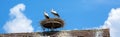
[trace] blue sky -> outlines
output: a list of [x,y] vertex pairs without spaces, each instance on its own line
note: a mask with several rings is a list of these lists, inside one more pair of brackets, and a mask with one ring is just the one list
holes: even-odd
[[108,16],[109,13],[112,8],[119,8],[120,6],[120,0],[0,0],[0,33],[6,33],[6,32],[3,27],[7,21],[11,20],[10,19],[9,12],[10,14],[10,9],[16,5],[22,3],[26,6],[25,10],[23,12],[24,15],[31,20],[32,20],[32,24],[31,25],[33,26],[34,30],[35,33],[37,31],[42,29],[38,26],[40,25],[39,22],[40,21],[44,19],[43,13],[45,9],[47,11],[51,17],[54,17],[52,16],[54,15],[50,14],[50,10],[53,8],[60,14],[61,18],[65,21],[65,25],[63,29],[64,30],[69,30],[78,29],[80,30],[85,28],[89,28],[98,27],[104,24],[105,20],[107,20]]

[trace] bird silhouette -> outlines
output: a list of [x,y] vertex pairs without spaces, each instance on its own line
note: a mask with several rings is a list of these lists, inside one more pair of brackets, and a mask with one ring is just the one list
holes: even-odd
[[45,11],[44,10],[44,15],[46,19],[49,19],[49,16],[47,12]]
[[60,17],[58,13],[53,9],[52,8],[51,12],[53,15],[58,17],[59,18]]

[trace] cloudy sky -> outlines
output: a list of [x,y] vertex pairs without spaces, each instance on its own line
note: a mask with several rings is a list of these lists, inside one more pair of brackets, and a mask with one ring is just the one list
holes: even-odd
[[65,25],[63,29],[61,30],[72,30],[76,29],[80,30],[92,28],[110,28],[110,33],[112,37],[120,37],[120,28],[119,30],[120,22],[120,0],[0,0],[0,33],[8,33],[23,32],[35,32],[42,31],[41,27],[38,25],[40,25],[39,22],[44,19],[43,11],[44,12],[46,10],[50,16],[50,17],[54,17],[50,12],[50,10],[53,8],[54,9],[60,14],[61,18],[65,21]]

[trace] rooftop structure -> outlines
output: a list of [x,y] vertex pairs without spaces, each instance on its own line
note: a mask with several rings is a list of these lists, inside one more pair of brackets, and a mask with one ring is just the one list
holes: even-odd
[[24,33],[14,33],[4,34],[0,34],[0,37],[110,37],[109,30],[110,29],[101,29],[97,30],[99,29],[95,29],[93,30],[78,30],[64,31],[57,31],[43,32],[38,32]]

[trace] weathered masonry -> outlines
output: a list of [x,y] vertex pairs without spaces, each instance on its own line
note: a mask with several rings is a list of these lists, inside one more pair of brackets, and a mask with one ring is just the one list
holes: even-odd
[[110,37],[109,30],[110,29],[98,29],[100,30],[96,29],[98,30],[78,30],[64,31],[56,31],[42,32],[38,32],[24,33],[14,33],[4,34],[0,34],[0,37]]

